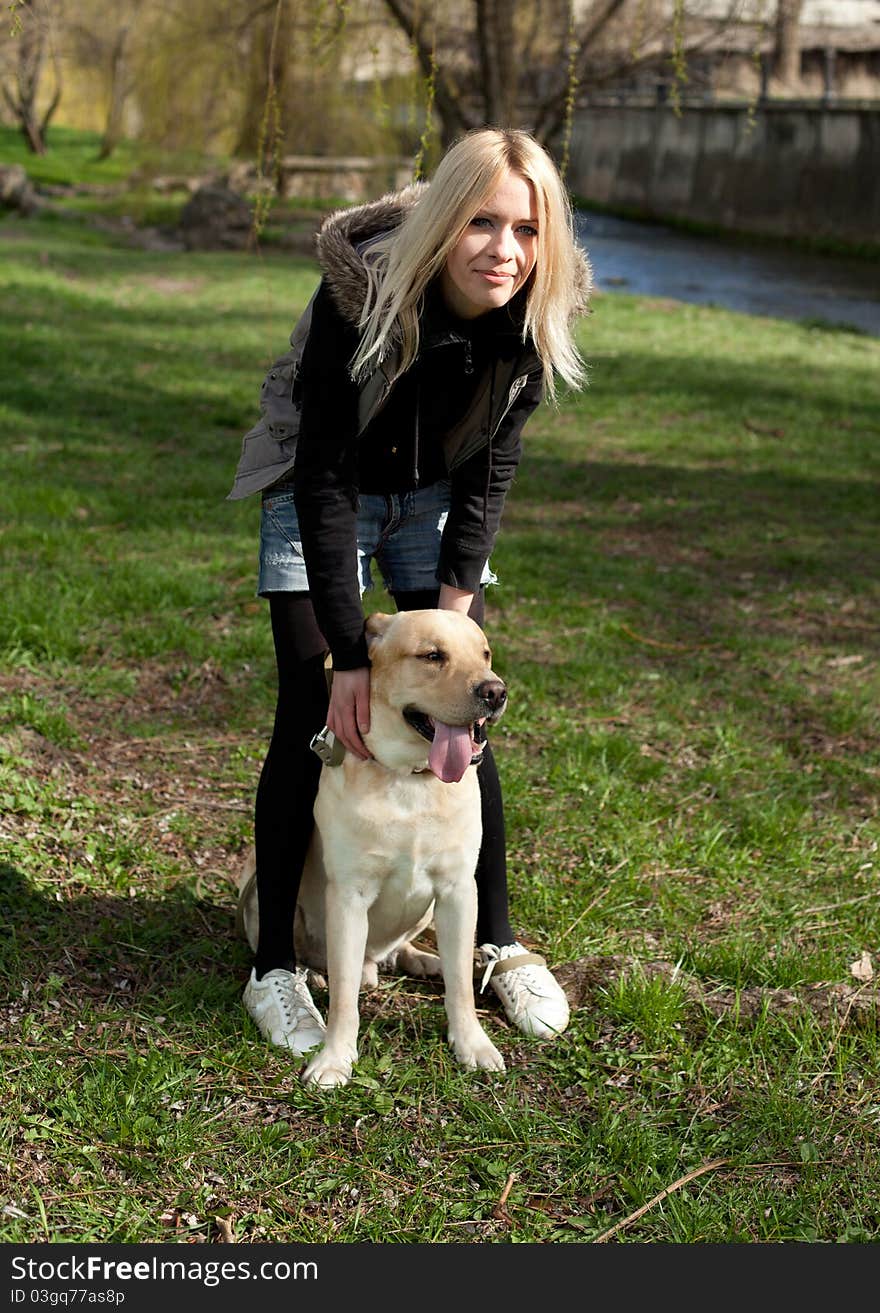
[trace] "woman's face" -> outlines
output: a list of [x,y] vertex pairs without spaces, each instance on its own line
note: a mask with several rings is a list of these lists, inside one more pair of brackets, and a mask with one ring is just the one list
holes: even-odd
[[538,243],[537,205],[534,187],[518,174],[507,171],[497,189],[470,221],[463,234],[448,256],[441,277],[442,290],[448,308],[460,318],[474,318],[507,304],[528,278],[536,264]]

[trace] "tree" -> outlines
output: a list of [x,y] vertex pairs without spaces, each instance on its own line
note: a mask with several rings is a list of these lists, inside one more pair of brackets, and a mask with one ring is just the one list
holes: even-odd
[[[385,101],[384,89],[369,74],[370,61],[389,32],[390,24],[380,0],[249,0],[235,0],[240,46],[245,59],[244,94],[237,97],[238,131],[233,153],[244,158],[259,158],[268,165],[279,153],[329,155],[395,153],[405,132]],[[396,59],[408,63],[406,47],[396,50]],[[418,99],[418,88],[413,88],[412,97]]]
[[444,0],[430,5],[421,0],[383,0],[386,10],[406,37],[432,92],[444,146],[465,130],[485,124],[527,126],[545,144],[556,140],[566,123],[578,90],[598,91],[651,69],[657,76],[680,77],[689,52],[701,49],[719,30],[739,20],[743,0],[731,0],[708,7],[699,0]]
[[[36,154],[45,154],[47,128],[61,100],[62,89],[55,33],[56,14],[51,0],[19,0],[13,11],[14,25],[12,42],[7,45],[6,52],[11,55],[0,83],[3,99],[20,128],[30,151]],[[54,90],[47,107],[40,113],[38,104],[47,58],[51,61],[54,75]]]
[[112,154],[122,137],[124,113],[127,104],[137,87],[137,37],[144,38],[143,7],[141,0],[77,0],[76,9],[66,22],[66,46],[77,69],[85,71],[103,91],[106,109],[99,158],[104,160]]

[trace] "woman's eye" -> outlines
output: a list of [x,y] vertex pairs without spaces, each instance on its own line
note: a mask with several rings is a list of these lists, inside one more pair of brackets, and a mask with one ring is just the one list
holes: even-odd
[[539,235],[537,229],[529,225],[521,225],[519,231],[526,236],[531,238],[535,238]]
[[475,216],[471,221],[471,225],[480,227],[487,226],[491,226],[491,222],[486,216]]

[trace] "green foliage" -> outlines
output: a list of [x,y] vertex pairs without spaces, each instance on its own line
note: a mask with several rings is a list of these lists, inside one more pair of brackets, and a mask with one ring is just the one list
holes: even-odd
[[[447,1051],[439,989],[390,976],[363,999],[362,1055],[351,1087],[321,1096],[300,1085],[297,1064],[259,1043],[239,1004],[250,955],[233,931],[234,881],[250,837],[253,796],[273,713],[273,659],[264,606],[254,598],[258,505],[224,502],[262,376],[315,285],[316,269],[285,254],[164,254],[133,250],[71,219],[3,220],[0,439],[0,907],[6,932],[0,939],[0,1150],[6,1243],[217,1239],[218,1216],[244,1241],[581,1243],[601,1236],[683,1177],[719,1160],[615,1233],[624,1243],[867,1242],[878,1239],[878,1048],[875,1010],[816,1006],[880,940],[878,908],[877,431],[878,342],[867,337],[657,300],[600,295],[580,334],[592,385],[533,418],[497,552],[487,628],[512,698],[494,737],[505,786],[514,925],[555,964],[578,963],[585,982],[567,1034],[551,1045],[519,1038],[485,995],[479,1006],[509,1065],[504,1077],[461,1073]],[[814,1002],[783,1009],[778,990]]]

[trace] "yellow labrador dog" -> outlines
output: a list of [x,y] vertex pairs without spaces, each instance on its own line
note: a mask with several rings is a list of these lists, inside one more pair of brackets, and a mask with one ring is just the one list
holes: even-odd
[[[315,810],[315,831],[305,866],[297,904],[294,933],[298,962],[328,975],[330,1003],[325,1042],[308,1063],[302,1079],[323,1087],[348,1083],[357,1054],[359,988],[376,984],[378,964],[390,958],[411,975],[443,974],[449,1040],[457,1060],[466,1068],[504,1071],[504,1061],[478,1021],[474,1002],[473,961],[477,906],[474,876],[481,840],[480,796],[476,770],[485,736],[484,724],[497,722],[507,702],[506,687],[491,669],[491,655],[483,630],[465,615],[439,609],[370,615],[366,627],[371,665],[371,729],[365,737],[372,761],[346,754],[340,766],[322,768]],[[257,909],[252,856],[242,875],[239,918],[252,947],[256,947]],[[410,943],[434,919],[440,961]]]

